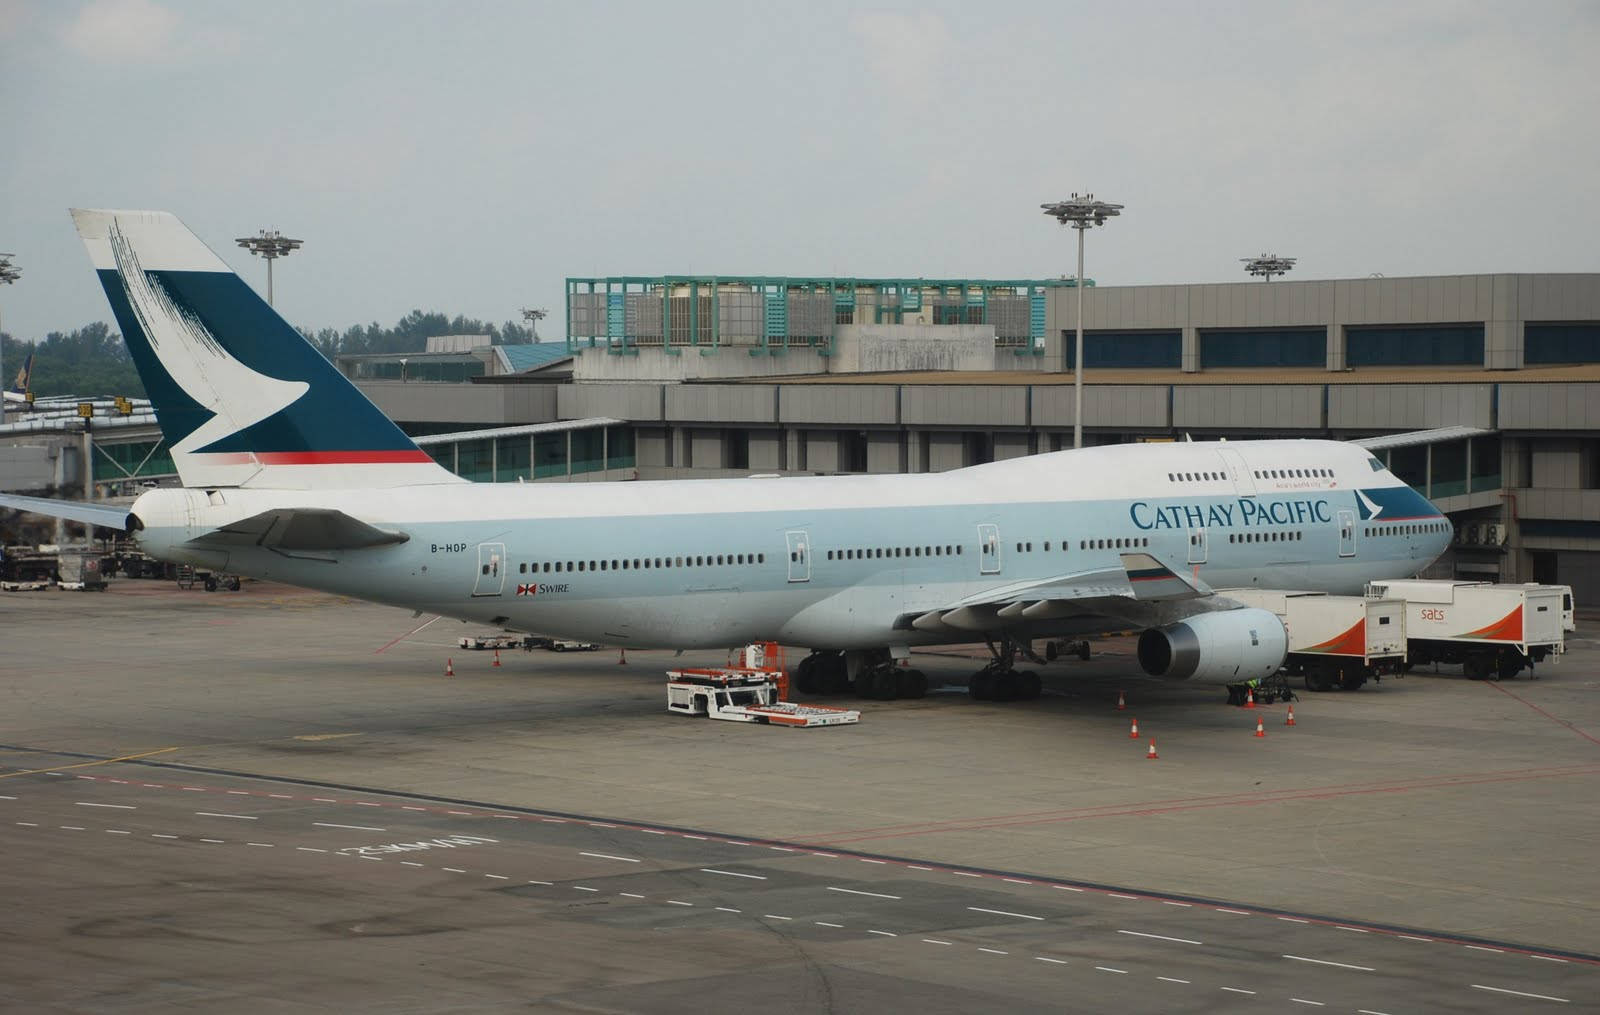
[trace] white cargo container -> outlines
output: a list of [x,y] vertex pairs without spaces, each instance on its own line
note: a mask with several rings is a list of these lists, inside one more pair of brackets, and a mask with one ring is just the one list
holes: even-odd
[[1431,663],[1461,664],[1467,677],[1509,679],[1540,661],[1565,652],[1564,637],[1573,608],[1570,587],[1538,584],[1496,584],[1467,581],[1407,579],[1372,582],[1368,587],[1368,595],[1405,599],[1409,662],[1416,666]]
[[1369,680],[1400,671],[1405,663],[1407,646],[1405,603],[1398,599],[1329,595],[1317,592],[1241,589],[1219,590],[1219,594],[1250,606],[1270,611],[1282,620],[1288,635],[1288,654],[1283,668],[1289,673],[1304,676],[1307,689],[1320,692],[1336,688],[1355,690]]

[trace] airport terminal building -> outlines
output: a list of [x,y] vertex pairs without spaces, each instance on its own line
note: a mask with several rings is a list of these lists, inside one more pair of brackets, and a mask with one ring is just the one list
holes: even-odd
[[[742,276],[618,277],[568,279],[565,343],[514,357],[448,342],[439,362],[364,357],[339,363],[366,394],[448,468],[480,481],[618,479],[782,473],[937,471],[1072,446],[1074,326],[1080,293],[1069,280],[791,278]],[[1279,437],[1382,438],[1368,445],[1397,473],[1447,512],[1458,529],[1455,548],[1436,567],[1444,576],[1571,583],[1582,603],[1600,602],[1600,274],[1508,274],[1083,288],[1085,443]],[[101,485],[156,476],[166,459],[153,426],[97,424],[92,481]]]

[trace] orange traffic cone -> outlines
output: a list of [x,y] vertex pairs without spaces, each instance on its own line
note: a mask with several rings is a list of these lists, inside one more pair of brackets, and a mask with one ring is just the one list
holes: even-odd
[[1117,710],[1125,710],[1126,706],[1124,691],[1119,690],[1118,702],[1116,706]]
[[500,658],[500,653],[498,647],[494,651],[494,660],[492,665],[499,668],[502,664]]
[[1149,748],[1146,756],[1148,760],[1158,760],[1159,756],[1157,753],[1155,743],[1152,737],[1149,742]]
[[1288,707],[1285,723],[1286,726],[1295,726],[1296,722],[1292,705],[1291,703]]
[[447,663],[444,674],[448,678],[454,676],[453,663],[453,659],[447,658]]
[[1132,719],[1129,738],[1139,740],[1140,736],[1136,716]]
[[1262,717],[1258,715],[1257,727],[1254,735],[1259,738],[1263,738],[1266,736],[1264,728],[1264,722]]
[[618,665],[626,665],[627,661],[625,655],[625,648],[619,648],[619,656]]
[[1247,689],[1247,699],[1244,708],[1251,709],[1257,708],[1255,702],[1253,695],[1253,689]]

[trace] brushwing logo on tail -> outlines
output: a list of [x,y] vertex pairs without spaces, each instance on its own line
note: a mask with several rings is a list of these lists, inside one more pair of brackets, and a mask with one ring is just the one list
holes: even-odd
[[[280,412],[304,396],[311,386],[305,382],[281,380],[255,371],[229,354],[197,316],[176,304],[155,275],[144,271],[128,238],[113,224],[108,237],[126,298],[163,369],[191,399],[214,414],[212,418],[174,444],[176,453],[195,453]],[[227,459],[242,463],[255,460],[249,452],[227,453]]]

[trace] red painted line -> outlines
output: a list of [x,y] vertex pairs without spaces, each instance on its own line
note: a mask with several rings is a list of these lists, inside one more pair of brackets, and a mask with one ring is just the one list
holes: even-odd
[[1507,689],[1497,682],[1485,682],[1489,686],[1515,700],[1555,723],[1565,727],[1591,743],[1600,745],[1600,740],[1571,723],[1556,716]]
[[409,631],[392,639],[379,648],[375,650],[375,654],[381,654],[389,648],[403,640],[415,634],[440,619],[440,616],[434,616],[433,618],[421,624]]

